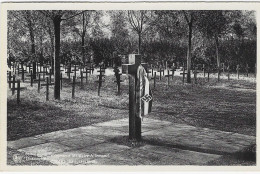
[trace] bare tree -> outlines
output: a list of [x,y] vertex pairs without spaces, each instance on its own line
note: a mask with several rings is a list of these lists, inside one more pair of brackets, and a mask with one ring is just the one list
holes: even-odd
[[134,11],[130,10],[132,11],[128,11],[128,20],[130,24],[131,25],[133,30],[138,34],[138,54],[142,53],[141,52],[141,47],[142,33],[144,29],[144,25],[146,22],[147,17],[146,16],[147,11]]

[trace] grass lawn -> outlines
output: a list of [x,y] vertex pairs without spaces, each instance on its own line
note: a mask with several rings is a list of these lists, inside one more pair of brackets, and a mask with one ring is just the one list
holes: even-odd
[[[154,90],[152,79],[150,82],[153,92],[153,103],[152,112],[146,117],[157,119],[186,124],[194,126],[239,133],[254,136],[256,135],[256,82],[255,77],[247,77],[240,75],[239,81],[234,74],[228,82],[226,75],[221,75],[221,81],[217,83],[217,75],[211,75],[209,83],[200,72],[198,76],[198,84],[182,84],[182,76],[175,76],[173,80],[170,80],[170,87],[167,86],[167,80],[164,76],[161,81],[157,80],[156,87]],[[98,79],[95,75],[91,75],[87,85],[85,79],[83,90],[78,83],[76,88],[75,99],[71,99],[71,83],[67,80],[63,80],[63,88],[61,92],[61,100],[54,100],[53,95],[53,85],[50,89],[50,101],[45,101],[45,86],[41,89],[40,93],[37,93],[37,84],[30,88],[29,78],[20,86],[26,86],[27,90],[21,92],[21,105],[16,105],[16,95],[12,96],[10,90],[8,90],[8,110],[7,136],[8,140],[16,140],[23,137],[27,137],[58,130],[63,130],[83,126],[115,119],[128,118],[128,76],[122,75],[123,82],[121,83],[122,95],[116,96],[117,90],[115,80],[115,76],[106,76],[105,81],[102,86],[101,93],[101,97],[97,96],[97,88],[98,84],[94,81]]]

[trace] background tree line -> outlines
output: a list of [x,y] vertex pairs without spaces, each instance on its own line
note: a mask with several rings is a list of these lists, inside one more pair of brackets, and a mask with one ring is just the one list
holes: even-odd
[[[8,55],[9,60],[18,60],[35,63],[36,61],[41,63],[48,62],[54,64],[55,54],[57,55],[61,62],[72,62],[85,63],[93,60],[97,64],[103,61],[106,63],[118,55],[124,55],[132,53],[141,54],[144,60],[150,63],[164,62],[167,61],[170,63],[177,62],[181,65],[185,64],[189,72],[196,64],[210,64],[212,67],[219,68],[221,63],[235,67],[238,63],[242,66],[249,65],[253,71],[256,60],[256,20],[254,11],[93,11],[88,10],[84,11],[8,11]],[[59,29],[59,45],[55,44],[57,33]],[[56,23],[61,23],[57,30]],[[55,53],[58,47],[59,54]]]

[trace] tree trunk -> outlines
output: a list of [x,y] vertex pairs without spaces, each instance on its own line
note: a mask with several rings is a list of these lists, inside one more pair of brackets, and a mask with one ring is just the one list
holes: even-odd
[[85,66],[85,56],[84,58],[85,50],[84,44],[85,36],[85,21],[86,23],[85,19],[85,15],[83,12],[82,16],[82,20],[83,24],[82,23],[83,28],[82,37],[81,36],[82,42],[81,41],[82,51],[82,61]]
[[141,48],[141,33],[138,33],[138,54],[142,53],[141,52],[140,50]]
[[48,30],[50,38],[51,44],[51,72],[49,72],[53,74],[54,72],[54,40],[52,36],[51,29],[49,26]]
[[35,42],[34,33],[32,23],[30,18],[30,14],[31,16],[30,12],[26,12],[29,13],[26,15],[28,15],[27,17],[29,29],[31,44],[31,53],[33,57],[34,61],[33,59],[33,79],[34,79],[38,78],[36,76],[36,62],[35,57],[36,59],[35,55],[36,57]]
[[82,47],[82,61],[85,66],[85,56],[84,58],[85,54],[85,44],[84,46],[85,42],[84,44],[85,36],[85,32],[83,32],[82,36],[81,40],[82,39],[81,45]]
[[188,42],[189,42],[188,45],[187,61],[187,83],[191,83],[191,72],[190,74],[191,68],[191,47],[192,31],[192,24],[190,21],[189,25],[189,29]]
[[54,98],[59,100],[60,98],[60,59],[59,55],[60,51],[60,31],[61,17],[62,16],[59,15],[55,16],[53,21],[54,25],[55,42],[54,55],[54,64],[55,68],[54,75]]
[[215,40],[216,52],[217,66],[218,70],[220,70],[220,60],[218,50],[219,46],[218,39],[218,38],[215,34]]

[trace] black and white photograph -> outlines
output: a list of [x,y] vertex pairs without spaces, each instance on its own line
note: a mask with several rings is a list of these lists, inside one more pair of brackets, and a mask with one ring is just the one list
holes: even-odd
[[[22,3],[7,3],[1,23],[7,27],[3,30],[6,39],[0,41],[6,45],[1,47],[1,72],[4,76],[1,81],[3,95],[1,97],[1,125],[5,125],[4,141],[7,145],[2,149],[6,167],[69,166],[131,166],[154,166],[213,167],[220,166],[224,167],[245,166],[253,169],[257,167],[257,121],[256,88],[257,66],[257,15],[260,9],[259,3],[242,3],[240,8],[226,8],[227,4],[221,5],[212,3],[208,4],[209,8],[201,7],[200,3],[190,3],[188,8],[175,8],[175,3],[151,3],[151,8],[141,3],[135,3],[136,9],[131,3],[97,3],[97,8],[92,8],[85,3],[76,3],[76,8],[71,4],[62,9],[63,3],[45,3],[42,8],[40,2],[34,7],[32,2],[29,9]],[[8,6],[14,4],[15,8]]]

